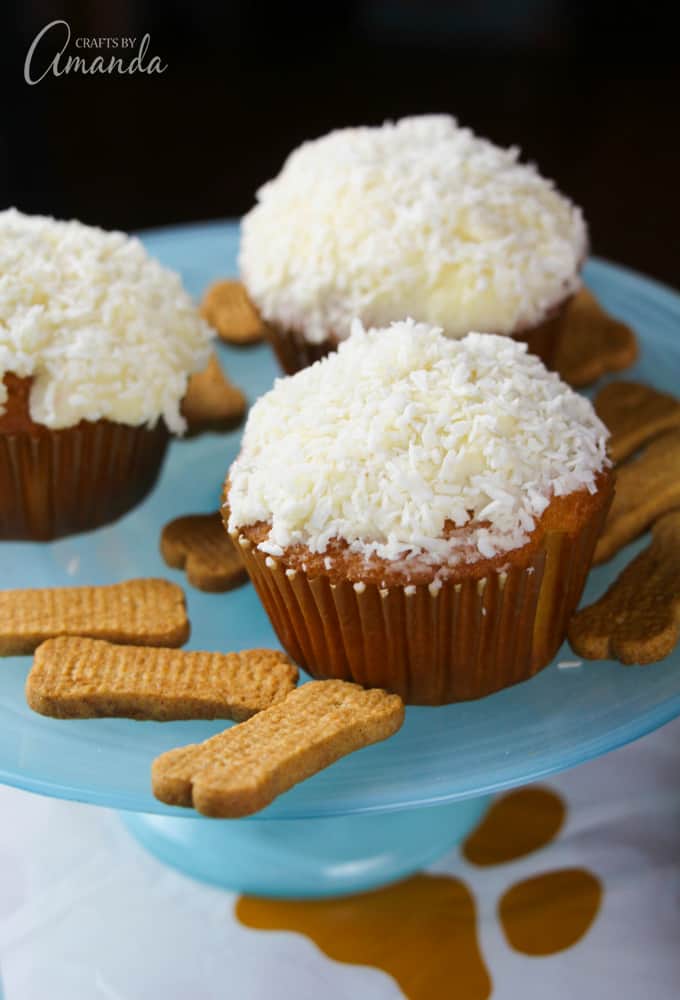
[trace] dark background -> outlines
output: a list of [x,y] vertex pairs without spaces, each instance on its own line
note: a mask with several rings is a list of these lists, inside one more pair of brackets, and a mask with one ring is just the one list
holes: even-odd
[[[147,0],[100,3],[51,3],[32,0],[14,5],[0,2],[2,104],[0,118],[0,206],[14,204],[26,211],[76,217],[102,226],[132,229],[241,214],[251,206],[257,186],[277,172],[287,152],[301,140],[347,124],[375,123],[407,114],[444,110],[501,145],[516,144],[585,209],[595,252],[680,286],[680,76],[675,36],[663,3],[633,5],[553,0],[440,3],[431,2],[282,4]],[[151,36],[148,58],[157,54],[168,69],[161,75],[48,77],[32,88],[23,80],[23,64],[30,42],[44,25],[61,16],[69,22],[73,36]],[[60,35],[39,50],[46,65]]]

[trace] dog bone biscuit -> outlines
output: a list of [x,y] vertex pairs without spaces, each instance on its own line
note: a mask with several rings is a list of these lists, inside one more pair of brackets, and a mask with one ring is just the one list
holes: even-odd
[[680,427],[680,401],[672,396],[645,385],[633,382],[617,381],[607,385],[599,392],[594,402],[596,411],[611,433],[608,445],[609,453],[615,462],[621,461],[652,439],[667,431]]
[[606,372],[623,370],[636,360],[638,352],[636,337],[631,329],[605,312],[592,294],[586,288],[582,288],[567,306],[554,367],[566,382],[576,387],[585,385],[594,381]]
[[404,706],[399,697],[378,689],[365,690],[358,685],[338,680],[306,682],[286,698],[247,721],[201,743],[170,750],[156,758],[152,767],[152,785],[155,796],[169,804],[195,808],[206,816],[232,818],[250,814],[262,809],[280,794],[347,754],[388,737],[398,730],[403,722]]
[[598,601],[578,612],[569,624],[568,637],[574,651],[581,656],[592,659],[616,658],[623,663],[650,663],[663,658],[671,652],[680,637],[680,511],[673,511],[663,517],[654,525],[651,544],[628,565],[614,583]]
[[224,430],[232,428],[242,420],[246,409],[246,400],[243,392],[227,378],[216,355],[212,353],[205,369],[192,375],[189,380],[186,393],[182,403],[182,411],[187,421],[189,434],[207,430]]
[[237,280],[221,280],[211,285],[206,291],[201,306],[201,313],[208,323],[214,327],[222,340],[230,344],[243,345],[257,343],[265,337],[265,325],[241,282]]
[[49,639],[38,647],[26,683],[26,701],[35,712],[58,718],[122,717],[163,721],[186,719],[230,719],[241,721],[285,697],[297,684],[298,671],[286,655],[278,651],[258,649],[224,654],[153,647],[121,646],[102,641],[75,637]]
[[188,581],[199,589],[212,592],[223,592],[238,585],[248,578],[237,548],[225,529],[219,513],[182,516],[168,523],[163,529],[160,542],[161,553],[167,565],[173,568],[185,569]]
[[190,631],[183,591],[179,586],[162,579],[134,579],[112,585],[15,590],[0,591],[0,656],[31,654],[44,640],[58,636],[69,635],[106,639],[116,642],[158,646],[180,646],[187,641]]
[[648,528],[656,519],[676,507],[680,506],[680,429],[657,438],[636,458],[617,469],[616,488],[614,498],[600,538],[596,546],[594,564],[603,563]]

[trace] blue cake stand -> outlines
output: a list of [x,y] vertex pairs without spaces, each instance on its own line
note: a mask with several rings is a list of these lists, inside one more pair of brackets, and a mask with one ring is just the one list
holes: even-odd
[[[409,874],[446,852],[475,825],[494,793],[576,765],[645,734],[680,714],[680,650],[663,662],[642,669],[607,662],[568,665],[576,659],[565,644],[551,666],[530,681],[477,702],[434,708],[409,707],[404,727],[394,738],[351,755],[280,798],[255,819],[212,821],[156,801],[150,791],[150,765],[155,756],[168,748],[202,740],[224,728],[222,723],[143,723],[124,720],[53,721],[30,712],[22,695],[29,657],[0,660],[0,781],[39,793],[120,809],[127,828],[157,857],[197,878],[234,889],[267,895],[322,896],[360,891]],[[0,543],[2,587],[108,583],[135,576],[163,576],[183,582],[183,575],[166,568],[157,552],[161,526],[178,515],[215,509],[225,472],[238,451],[239,431],[173,443],[158,487],[141,506],[111,527],[49,544]],[[680,385],[680,296],[646,279],[595,259],[586,267],[586,280],[607,308],[630,323],[641,337],[642,358],[630,376],[676,392]],[[192,627],[190,648],[227,649],[277,645],[277,640],[251,586],[223,595],[208,595],[186,587]],[[143,237],[150,251],[180,273],[197,298],[209,282],[234,272],[239,228],[231,222],[152,232]],[[278,371],[267,346],[246,350],[220,348],[224,364],[251,401],[270,387]],[[597,597],[645,540],[641,540],[590,576],[586,599]]]

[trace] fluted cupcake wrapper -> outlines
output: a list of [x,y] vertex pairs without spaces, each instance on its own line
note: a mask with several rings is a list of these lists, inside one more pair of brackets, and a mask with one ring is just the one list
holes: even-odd
[[98,421],[55,431],[43,429],[36,433],[0,434],[0,539],[23,539],[46,540],[95,528],[118,518],[138,503],[152,488],[158,476],[169,439],[165,423],[159,422],[154,428],[129,426],[106,421]]
[[525,330],[514,335],[514,339],[527,342],[529,353],[536,355],[540,358],[548,369],[553,370],[556,364],[559,346],[565,325],[566,303],[535,328]]
[[286,569],[283,563],[259,551],[245,535],[236,534],[244,564],[284,648],[312,677],[344,679],[397,692],[408,703],[433,705],[478,698],[531,677],[550,662],[562,642],[568,622],[580,599],[607,504],[575,535],[551,531],[528,565],[491,572],[482,578],[443,583],[439,589],[431,585],[382,588],[370,583],[332,582],[327,576],[308,577],[303,571]]
[[[290,375],[308,366],[337,349],[339,343],[338,338],[332,335],[320,343],[309,343],[301,332],[284,328],[275,324],[268,324],[267,337],[283,371]],[[564,326],[567,300],[550,316],[537,326],[515,334],[514,339],[526,342],[530,353],[537,354],[549,369],[554,368],[560,340]]]
[[267,331],[267,338],[283,371],[290,375],[311,365],[316,361],[334,351],[339,343],[336,337],[332,336],[319,343],[309,343],[299,331],[284,328],[275,324],[268,324]]

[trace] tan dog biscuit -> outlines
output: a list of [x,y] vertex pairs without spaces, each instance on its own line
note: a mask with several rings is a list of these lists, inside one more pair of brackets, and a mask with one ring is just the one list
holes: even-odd
[[168,523],[162,531],[160,545],[161,553],[166,563],[173,568],[185,569],[188,581],[199,589],[212,592],[223,592],[238,585],[248,578],[238,550],[231,538],[226,532],[219,513],[182,516]]
[[670,653],[680,637],[680,510],[664,516],[654,525],[652,543],[631,562],[607,591],[596,603],[578,612],[571,621],[568,632],[570,642],[576,654],[591,659],[604,659],[615,657],[623,663],[649,663],[661,659]]
[[244,416],[246,408],[246,400],[243,392],[227,378],[216,355],[212,353],[206,368],[190,377],[187,389],[182,405],[182,411],[187,421],[189,434],[207,430],[225,430],[236,426]]
[[596,411],[611,433],[608,449],[613,461],[620,462],[649,441],[667,431],[680,427],[680,402],[672,396],[645,385],[633,382],[617,381],[605,386],[598,394],[594,403]]
[[201,314],[216,330],[221,339],[229,344],[245,345],[259,342],[265,337],[266,328],[257,309],[250,299],[242,283],[237,280],[222,280],[211,285],[206,291],[201,306]]
[[604,311],[595,298],[586,288],[582,288],[573,298],[567,307],[555,363],[555,368],[564,380],[573,386],[582,386],[594,381],[606,372],[618,371],[628,367],[636,360],[638,353],[637,343],[634,333],[628,326],[612,317]]
[[204,815],[223,818],[244,816],[264,808],[279,795],[347,754],[388,737],[398,730],[403,722],[404,708],[401,698],[378,689],[366,690],[357,685],[337,680],[308,682],[280,702],[246,722],[213,737],[205,742],[168,751],[153,761],[152,783],[155,796],[169,804],[195,808]]
[[190,632],[183,591],[179,586],[162,579],[134,579],[113,585],[14,590],[0,591],[0,656],[31,654],[42,641],[57,636],[74,635],[106,639],[117,642],[157,646],[181,646],[188,639]]
[[617,469],[616,488],[613,502],[595,551],[594,564],[602,563],[643,532],[659,517],[680,505],[680,429],[668,433],[652,442],[638,457]]
[[282,699],[294,689],[298,676],[297,669],[283,652],[258,649],[226,654],[158,648],[114,645],[104,641],[72,637],[49,639],[38,647],[26,684],[26,701],[35,712],[58,718],[121,717],[162,721],[184,719],[223,719],[244,720]]

